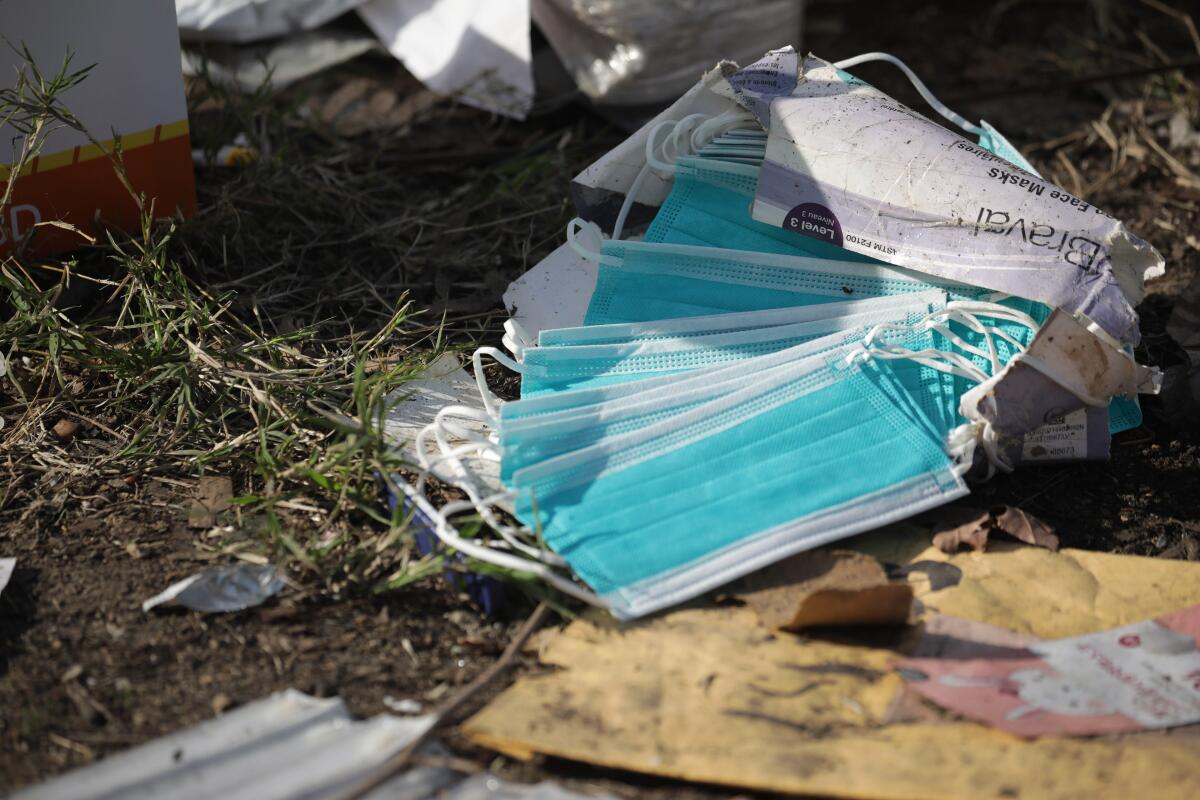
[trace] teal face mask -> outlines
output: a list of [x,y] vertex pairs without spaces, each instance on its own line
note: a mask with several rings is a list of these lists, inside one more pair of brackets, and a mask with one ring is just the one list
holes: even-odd
[[955,300],[977,300],[991,298],[992,292],[947,281],[927,280],[919,274],[870,263],[832,260],[696,246],[624,241],[602,240],[592,225],[594,247],[591,251],[578,240],[575,225],[588,225],[576,220],[569,229],[568,238],[580,253],[599,262],[597,285],[585,318],[585,325],[637,322],[825,303],[848,300],[902,295],[941,289]]
[[[1016,314],[1002,306],[957,304],[945,308],[945,295],[936,292],[896,300],[887,311],[722,334],[681,335],[615,344],[537,347],[524,350],[525,364],[517,364],[490,347],[478,351],[476,373],[482,374],[481,356],[491,355],[523,373],[523,400],[502,404],[485,394],[487,408],[498,408],[501,478],[505,480],[529,458],[542,458],[588,444],[622,430],[671,413],[714,392],[737,389],[759,371],[809,355],[867,344],[876,357],[895,359],[892,371],[939,435],[945,438],[961,421],[957,412],[961,385],[985,381],[991,373],[978,368],[971,359],[956,350],[956,342],[966,347],[948,327],[951,318],[972,330],[987,331],[980,318],[993,314]],[[698,330],[708,331],[720,317],[709,317],[697,322]],[[633,325],[626,331],[654,333]],[[727,370],[712,366],[733,363]]]
[[[774,368],[758,369],[767,357],[744,363],[747,377],[711,399],[692,402],[662,418],[645,420],[635,428],[544,459],[534,459],[511,475],[512,491],[500,496],[451,502],[432,515],[443,542],[473,557],[546,580],[570,595],[607,608],[623,620],[640,616],[687,599],[776,560],[933,507],[967,493],[942,439],[894,376],[892,362],[877,360],[858,347],[814,357],[780,359]],[[524,527],[496,529],[507,543],[496,547],[459,536],[449,521],[452,515],[509,500]],[[600,596],[584,591],[553,568],[564,562]],[[537,551],[532,543],[548,545],[551,551]]]
[[967,492],[942,444],[896,382],[886,362],[828,365],[820,357],[795,363],[733,393],[698,406],[659,423],[518,470],[513,477],[516,513],[622,618],[633,618],[678,603],[779,559],[945,503]]
[[[927,282],[914,274],[879,265],[681,245],[603,241],[593,228],[599,252],[591,254],[601,262],[596,287],[584,322],[588,325],[639,322],[718,313],[822,304],[850,298],[897,297],[935,289],[945,291],[961,303],[993,296],[989,291],[947,282]],[[996,327],[1002,335],[996,342],[995,363],[1002,365],[1031,340],[1035,326],[1002,322]],[[981,342],[973,332],[960,332],[978,351]],[[576,246],[574,223],[568,235]]]
[[[648,148],[648,161],[657,171],[674,173],[674,186],[644,238],[646,242],[691,245],[789,255],[883,263],[808,237],[798,237],[782,228],[764,224],[752,219],[749,209],[757,183],[759,159],[731,164],[727,158],[728,142],[735,141],[742,156],[757,146],[757,156],[762,155],[766,139],[765,132],[734,130],[699,148],[697,156],[681,155],[670,162],[656,156],[652,140]],[[984,120],[978,133],[980,146],[1036,175],[1038,171],[992,126]],[[1136,398],[1116,397],[1109,407],[1109,432],[1116,433],[1138,427],[1143,418]],[[1028,314],[1040,324],[1049,316],[1050,309],[1043,304],[1019,298],[1006,298],[1001,303]],[[1023,331],[1011,327],[1004,329],[1019,338]],[[1002,355],[1005,362],[1012,354],[1007,352]]]
[[525,350],[520,370],[522,374],[521,397],[533,397],[546,393],[635,380],[659,374],[684,371],[777,351],[839,331],[856,330],[861,341],[861,328],[882,323],[912,326],[945,307],[945,294],[936,292],[917,295],[912,299],[897,299],[888,309],[795,323],[763,326],[739,330],[698,333],[679,332],[674,335],[603,344],[579,344],[538,347]]
[[[629,343],[662,339],[683,335],[699,335],[731,332],[887,311],[897,306],[897,297],[884,297],[859,300],[702,316],[656,320],[648,322],[622,323],[542,330],[536,342],[539,347]],[[934,308],[944,307],[947,300],[945,293],[937,290],[903,297],[902,303],[933,304]],[[519,359],[525,348],[521,344],[528,336],[505,338],[511,350]]]
[[[509,483],[514,473],[530,464],[636,430],[737,390],[766,373],[805,358],[824,353],[831,358],[859,348],[869,329],[861,328],[823,337],[770,354],[741,360],[726,367],[693,370],[666,383],[647,387],[647,381],[619,384],[644,388],[590,403],[585,402],[589,390],[557,393],[563,402],[551,413],[530,413],[522,407],[528,400],[505,403],[498,424],[501,481]],[[951,376],[914,361],[904,360],[892,364],[895,376],[943,439],[956,423],[957,401]],[[897,346],[914,352],[932,349],[934,336],[928,329],[917,328],[893,339]]]

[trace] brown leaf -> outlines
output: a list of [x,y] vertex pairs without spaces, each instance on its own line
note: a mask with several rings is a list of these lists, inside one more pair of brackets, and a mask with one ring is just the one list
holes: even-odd
[[791,630],[821,626],[905,624],[908,618],[912,599],[912,588],[906,583],[890,583],[882,566],[873,558],[859,553],[843,551],[809,551],[784,560],[744,578],[737,584],[735,595],[753,608],[763,625],[772,629]]
[[1059,548],[1059,540],[1052,527],[1022,509],[1008,506],[1002,506],[992,510],[994,517],[994,527],[1023,542],[1055,551]]
[[999,531],[1028,544],[1056,551],[1059,546],[1059,541],[1052,528],[1031,514],[1019,508],[1001,505],[985,511],[961,507],[948,507],[942,521],[935,522],[933,532],[933,544],[944,552],[951,554],[958,552],[964,546],[972,550],[981,551],[985,549],[992,531]]
[[945,553],[952,554],[958,552],[961,547],[965,546],[973,550],[983,550],[986,545],[992,520],[991,514],[987,511],[957,506],[952,506],[945,509],[944,517],[933,525],[933,544]]

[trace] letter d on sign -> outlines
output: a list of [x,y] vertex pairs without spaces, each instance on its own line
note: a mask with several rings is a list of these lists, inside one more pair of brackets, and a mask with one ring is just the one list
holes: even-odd
[[[13,241],[17,241],[26,237],[31,229],[42,221],[39,209],[36,206],[28,204],[14,205],[10,211],[10,229],[12,232]],[[22,213],[26,214],[31,218],[31,222],[23,229],[20,223]]]

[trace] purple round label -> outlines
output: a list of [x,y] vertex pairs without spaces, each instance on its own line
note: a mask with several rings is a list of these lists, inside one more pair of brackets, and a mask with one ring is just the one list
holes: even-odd
[[843,243],[843,233],[839,222],[830,209],[818,203],[804,203],[793,208],[787,215],[782,225],[785,229],[841,247]]

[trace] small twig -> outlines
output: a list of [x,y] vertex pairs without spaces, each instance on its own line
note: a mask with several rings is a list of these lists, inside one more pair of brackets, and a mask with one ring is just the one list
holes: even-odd
[[1062,150],[1056,151],[1056,159],[1063,167],[1072,181],[1072,189],[1076,197],[1084,197],[1083,192],[1083,188],[1081,176],[1069,159]]
[[499,658],[467,686],[451,698],[439,709],[433,712],[434,722],[425,732],[395,754],[376,771],[359,785],[339,796],[336,800],[359,800],[411,765],[418,749],[424,744],[440,729],[450,717],[510,666],[532,634],[540,628],[549,613],[549,607],[543,602],[537,606]]
[[1172,17],[1182,22],[1187,29],[1198,54],[1200,54],[1200,33],[1197,29],[1191,16],[1187,13],[1171,7],[1157,0],[1140,0],[1143,4],[1164,14]]

